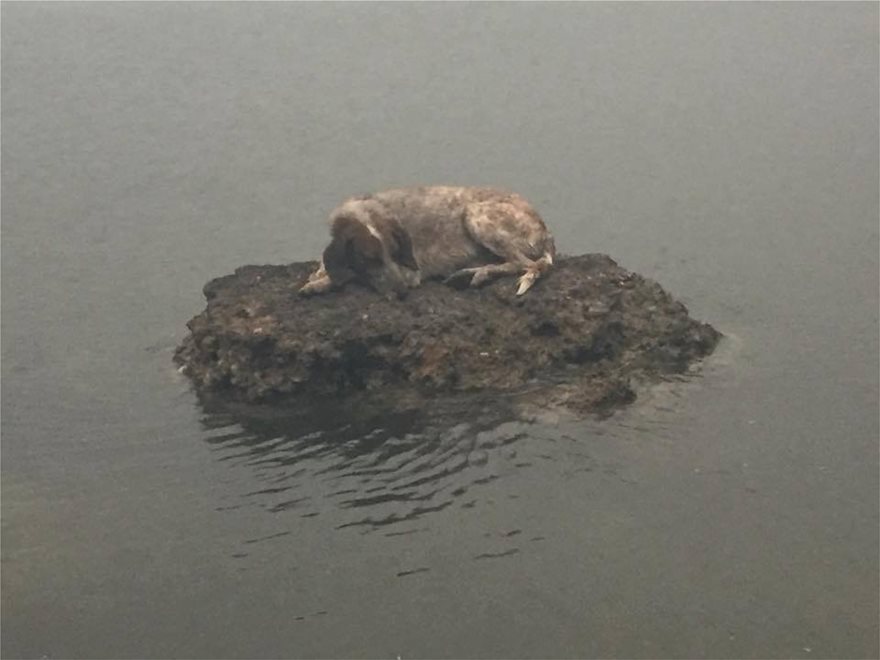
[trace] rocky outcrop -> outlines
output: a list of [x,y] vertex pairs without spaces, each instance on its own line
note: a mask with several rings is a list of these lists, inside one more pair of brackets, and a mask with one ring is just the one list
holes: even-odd
[[721,335],[709,325],[691,319],[686,308],[654,282],[621,268],[611,258],[599,254],[564,258],[525,296],[515,297],[515,279],[503,278],[482,288],[457,290],[438,282],[426,282],[403,300],[389,300],[365,288],[350,283],[344,290],[309,298],[295,295],[316,263],[296,263],[284,266],[245,266],[204,286],[207,308],[188,323],[190,332],[174,356],[200,391],[246,401],[322,402],[367,396],[390,403],[444,393],[531,391],[530,399],[586,412],[633,400],[632,382],[681,371],[713,350]]

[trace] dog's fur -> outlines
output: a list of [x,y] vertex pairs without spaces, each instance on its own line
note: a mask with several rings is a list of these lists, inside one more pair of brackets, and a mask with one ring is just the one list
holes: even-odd
[[524,198],[516,194],[490,188],[437,186],[399,189],[349,199],[330,214],[332,240],[325,250],[319,267],[299,291],[305,295],[325,292],[353,280],[365,282],[382,294],[404,295],[409,288],[418,286],[423,279],[444,278],[448,282],[464,282],[476,287],[500,275],[520,275],[517,294],[522,296],[552,264],[555,253],[554,240],[539,215]]

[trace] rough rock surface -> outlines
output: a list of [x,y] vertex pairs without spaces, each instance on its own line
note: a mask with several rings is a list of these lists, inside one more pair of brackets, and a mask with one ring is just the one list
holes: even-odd
[[366,288],[351,284],[341,291],[310,298],[296,296],[296,290],[316,266],[314,262],[275,266],[245,266],[204,286],[207,308],[188,323],[190,332],[174,356],[201,393],[221,393],[241,402],[341,400],[366,396],[393,402],[408,397],[475,391],[529,392],[529,400],[588,412],[635,399],[631,382],[684,371],[694,361],[712,352],[721,335],[709,325],[691,319],[684,305],[676,301],[656,283],[623,269],[607,256],[595,254],[562,259],[526,296],[515,297],[515,278],[502,278],[480,289],[455,289],[438,282],[425,282],[404,300],[388,300]]

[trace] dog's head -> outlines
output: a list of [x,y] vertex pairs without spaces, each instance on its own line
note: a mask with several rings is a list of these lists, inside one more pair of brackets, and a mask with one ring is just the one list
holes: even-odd
[[397,294],[400,298],[405,295],[412,278],[405,275],[401,268],[417,271],[418,267],[413,253],[411,241],[407,232],[396,220],[385,220],[374,222],[372,229],[353,215],[342,215],[334,219],[331,230],[332,240],[323,253],[323,264],[330,279],[337,287],[351,280],[364,282],[383,295]]

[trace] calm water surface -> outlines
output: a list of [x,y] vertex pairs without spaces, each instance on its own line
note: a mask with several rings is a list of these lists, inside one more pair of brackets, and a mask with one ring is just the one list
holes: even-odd
[[[2,3],[2,652],[5,657],[878,657],[878,4],[862,4],[195,4]],[[696,374],[646,391],[635,405],[609,419],[517,421],[502,400],[445,402],[418,414],[367,422],[325,412],[308,421],[201,405],[170,361],[188,319],[202,309],[201,285],[246,263],[283,263],[315,257],[327,239],[323,216],[344,196],[404,183],[495,183],[521,191],[539,207],[565,253],[600,251],[657,280],[729,337]]]

